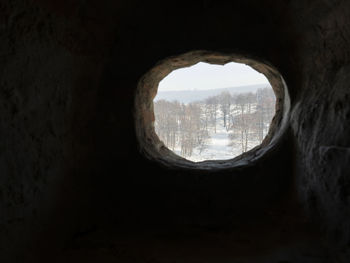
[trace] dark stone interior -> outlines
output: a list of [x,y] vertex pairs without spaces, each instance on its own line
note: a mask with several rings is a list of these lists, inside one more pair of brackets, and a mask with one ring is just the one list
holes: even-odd
[[[216,1],[212,0],[176,2],[91,0],[4,0],[0,4],[0,262],[216,262],[290,262],[350,262],[350,88],[350,0],[275,0]],[[135,92],[140,78],[160,61],[170,56],[180,55],[193,50],[206,50],[244,55],[270,62],[283,76],[288,88],[291,104],[287,130],[274,148],[256,162],[230,169],[204,171],[164,166],[141,153],[136,136],[134,113]]]

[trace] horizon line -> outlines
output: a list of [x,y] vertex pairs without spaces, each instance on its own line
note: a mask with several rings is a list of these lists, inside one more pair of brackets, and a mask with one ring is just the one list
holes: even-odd
[[159,87],[157,92],[164,92],[181,91],[196,91],[213,90],[224,89],[240,87],[246,87],[260,85],[269,85],[267,86],[271,87],[271,84],[269,83],[259,83],[255,84],[246,85],[238,86],[234,86],[219,88],[200,89],[195,89],[197,88],[192,89],[188,89],[172,90],[174,89],[170,90],[160,90]]

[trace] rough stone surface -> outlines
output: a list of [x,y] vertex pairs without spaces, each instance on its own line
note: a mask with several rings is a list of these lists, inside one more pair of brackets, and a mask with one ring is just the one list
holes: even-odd
[[[288,220],[287,227],[305,234],[295,235],[295,244],[314,243],[315,247],[297,248],[296,262],[320,262],[320,254],[326,262],[348,262],[350,245],[349,166],[350,150],[350,76],[350,2],[346,0],[275,1],[271,0],[216,1],[208,0],[179,2],[90,0],[59,1],[51,0],[6,0],[0,2],[0,262],[51,262],[53,255],[62,255],[61,263],[74,247],[81,246],[83,255],[105,250],[118,255],[123,262],[136,262],[129,255],[131,249],[122,250],[124,241],[131,248],[135,231],[147,242],[164,243],[167,253],[155,258],[161,262],[171,262],[171,253],[182,246],[175,242],[197,233],[211,239],[210,233],[214,228],[221,241],[227,244],[222,261],[232,260],[230,233],[243,234],[248,227],[259,230],[266,229],[276,237],[270,246],[251,254],[260,262],[292,262],[293,258],[278,258],[267,252],[277,249],[278,237],[284,230],[273,223],[259,224],[276,218],[265,212],[274,207],[296,215],[297,220]],[[207,50],[259,58],[274,65],[285,79],[290,95],[290,116],[285,136],[270,153],[251,165],[220,171],[197,171],[167,167],[155,161],[151,161],[140,151],[135,131],[134,104],[137,85],[141,77],[163,59],[194,50]],[[318,243],[318,234],[305,231],[307,217],[319,229],[326,243]],[[200,249],[203,245],[186,254],[193,261],[202,259]],[[151,253],[138,259],[139,263],[154,261]],[[286,244],[293,235],[289,231],[282,238]],[[151,238],[159,233],[167,233],[166,238]],[[116,233],[114,241],[110,241],[109,232]],[[82,254],[72,253],[72,257],[81,258]],[[276,217],[285,220],[281,211]],[[90,239],[100,244],[91,246]],[[157,244],[149,249],[161,249]],[[235,258],[245,263],[249,259]]]
[[349,200],[350,194],[349,150],[350,142],[350,117],[349,110],[350,92],[348,84],[350,80],[349,59],[350,24],[348,18],[350,10],[349,2],[343,1],[334,1],[333,3],[317,4],[314,10],[306,10],[305,16],[310,17],[304,22],[306,31],[300,34],[299,51],[303,65],[300,77],[301,81],[299,85],[300,91],[293,110],[291,124],[295,138],[298,191],[302,201],[311,217],[320,222],[323,230],[339,253],[344,262],[350,258],[350,222],[349,218],[350,212]]

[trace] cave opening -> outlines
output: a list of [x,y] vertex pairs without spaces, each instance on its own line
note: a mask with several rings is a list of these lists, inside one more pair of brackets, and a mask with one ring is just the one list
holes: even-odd
[[276,69],[267,62],[244,55],[230,54],[225,54],[209,51],[192,51],[185,54],[164,59],[157,64],[140,79],[135,98],[135,125],[141,151],[148,157],[169,166],[200,169],[220,169],[244,164],[262,156],[278,142],[285,129],[285,123],[289,109],[288,91],[282,77]]
[[174,70],[159,82],[157,94],[153,101],[155,118],[154,125],[156,133],[165,146],[178,155],[191,161],[196,162],[208,160],[224,160],[231,159],[261,144],[268,132],[271,121],[275,113],[275,96],[267,77],[248,66],[244,64],[232,62],[222,65],[200,62],[192,66]]

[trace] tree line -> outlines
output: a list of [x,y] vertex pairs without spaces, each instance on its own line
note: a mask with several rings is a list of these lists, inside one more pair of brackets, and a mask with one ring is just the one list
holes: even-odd
[[169,149],[180,148],[181,156],[188,157],[192,155],[194,149],[197,148],[200,153],[206,148],[211,134],[216,133],[218,125],[224,127],[229,134],[230,146],[241,149],[242,153],[248,150],[253,143],[260,144],[268,132],[270,124],[275,112],[275,97],[271,88],[262,88],[255,92],[231,94],[227,90],[218,95],[209,97],[207,99],[186,104],[175,101],[158,100],[154,102],[155,124],[155,131],[159,137]]

